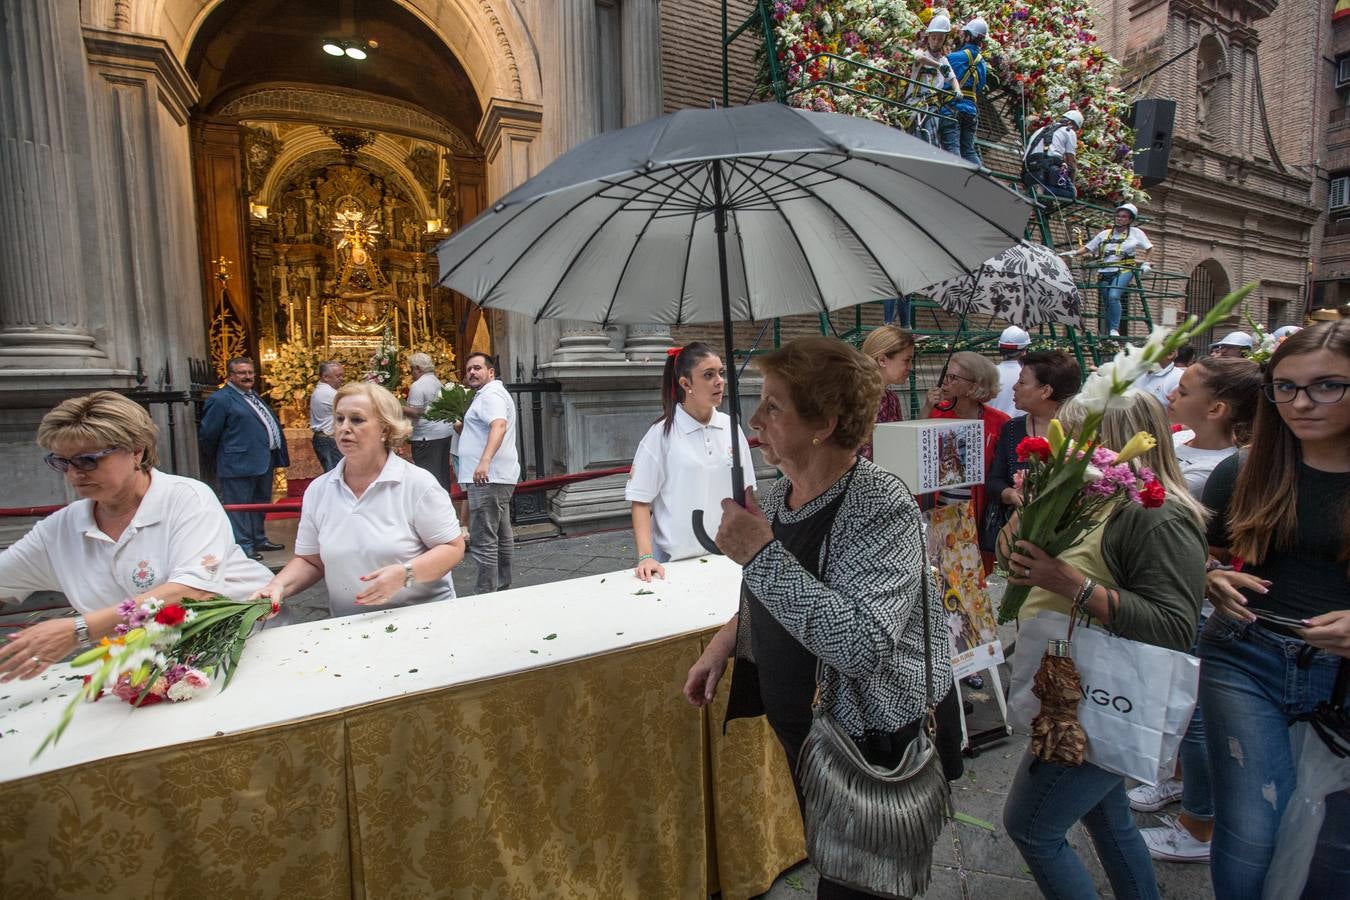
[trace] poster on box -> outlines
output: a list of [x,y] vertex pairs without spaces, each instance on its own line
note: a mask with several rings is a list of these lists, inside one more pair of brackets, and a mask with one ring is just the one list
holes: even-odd
[[943,605],[951,641],[953,674],[959,678],[995,667],[1004,660],[992,603],[988,597],[976,535],[972,501],[935,508],[928,515],[928,545],[930,560],[939,572],[939,583],[943,593]]
[[937,425],[938,420],[933,420],[930,427],[921,432],[919,454],[919,484],[914,493],[931,493],[950,488],[980,484],[984,482],[983,426],[979,421],[954,421],[950,424]]

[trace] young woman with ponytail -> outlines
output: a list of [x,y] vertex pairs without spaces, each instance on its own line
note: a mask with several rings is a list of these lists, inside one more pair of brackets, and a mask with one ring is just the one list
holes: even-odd
[[[1216,608],[1200,637],[1200,695],[1216,804],[1210,869],[1216,896],[1238,900],[1261,898],[1280,820],[1295,788],[1295,768],[1289,730],[1294,721],[1330,699],[1342,659],[1350,655],[1350,321],[1320,323],[1288,337],[1276,350],[1265,373],[1250,448],[1243,458],[1229,457],[1214,470],[1205,488],[1204,503],[1215,511],[1208,540],[1217,556],[1242,560],[1240,571],[1217,568],[1207,574],[1207,591]],[[1350,873],[1350,793],[1331,793],[1303,897],[1344,896]]]
[[[632,521],[638,557],[634,574],[643,581],[665,577],[663,563],[704,553],[692,531],[692,510],[703,509],[706,532],[715,534],[721,518],[721,501],[731,495],[732,436],[729,416],[718,409],[724,394],[727,372],[718,354],[705,343],[695,342],[669,351],[662,378],[662,415],[653,423],[637,449],[625,493],[632,506]],[[754,467],[743,431],[734,436],[739,442],[746,489],[755,487]]]

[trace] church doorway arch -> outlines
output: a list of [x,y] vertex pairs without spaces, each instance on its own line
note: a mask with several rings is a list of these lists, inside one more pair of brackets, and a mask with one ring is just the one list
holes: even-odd
[[[1192,270],[1187,286],[1186,313],[1203,318],[1213,307],[1218,300],[1230,293],[1230,280],[1221,263],[1217,259],[1211,258],[1203,261]],[[1216,338],[1215,329],[1200,335],[1201,344],[1197,349],[1203,354]]]

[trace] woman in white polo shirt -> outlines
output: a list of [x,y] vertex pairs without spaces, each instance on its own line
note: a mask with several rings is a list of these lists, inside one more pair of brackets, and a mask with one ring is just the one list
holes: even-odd
[[345,384],[336,394],[334,404],[334,435],[343,458],[336,468],[314,480],[305,491],[293,558],[256,596],[281,601],[325,579],[331,616],[344,616],[381,607],[399,607],[455,597],[450,570],[463,559],[466,546],[449,496],[432,473],[412,465],[391,451],[408,439],[411,429],[395,396],[379,385],[363,382]]
[[271,574],[266,567],[246,557],[235,541],[226,513],[208,485],[157,470],[156,427],[142,406],[116,392],[102,391],[64,401],[41,420],[37,443],[49,452],[45,460],[81,498],[39,522],[28,534],[0,554],[0,599],[20,600],[36,591],[60,591],[79,615],[48,620],[24,629],[0,646],[0,680],[32,678],[73,651],[110,634],[119,620],[115,606],[128,597],[174,599],[225,596],[241,600],[266,583]]
[[[625,495],[632,504],[632,519],[638,558],[634,574],[645,582],[654,576],[664,578],[664,562],[704,553],[692,530],[692,511],[704,509],[706,532],[714,534],[721,519],[721,501],[731,495],[732,436],[729,416],[717,409],[723,399],[726,371],[721,359],[708,345],[695,341],[683,348],[669,350],[662,381],[662,415],[650,428],[637,449]],[[755,477],[749,447],[743,432],[738,433],[745,486],[754,489]]]

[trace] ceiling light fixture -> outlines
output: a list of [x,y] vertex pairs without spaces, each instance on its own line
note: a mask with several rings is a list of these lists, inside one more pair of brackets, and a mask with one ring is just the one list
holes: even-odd
[[356,60],[363,60],[367,58],[367,53],[359,47],[353,46],[347,46],[345,49],[346,56]]
[[333,41],[325,41],[322,47],[325,53],[334,56],[344,56],[344,48]]

